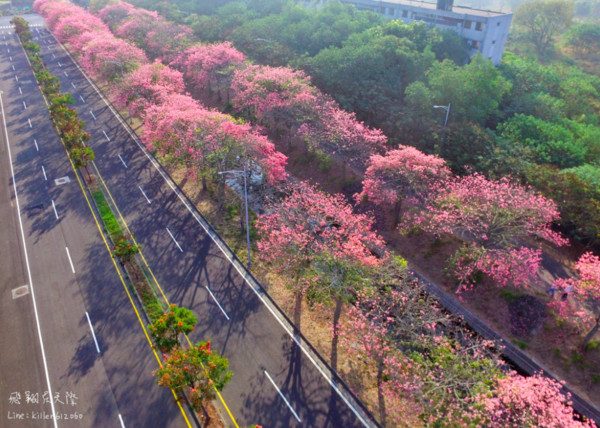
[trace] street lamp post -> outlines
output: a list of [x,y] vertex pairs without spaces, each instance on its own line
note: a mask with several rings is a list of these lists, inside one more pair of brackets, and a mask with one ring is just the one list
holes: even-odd
[[242,174],[244,179],[244,197],[246,228],[247,252],[247,266],[250,267],[251,265],[250,239],[249,226],[248,201],[247,186],[247,168],[245,163],[243,171],[235,170],[226,171],[218,172],[219,175],[228,174],[226,173],[235,174]]
[[444,143],[445,139],[445,135],[446,127],[448,119],[451,106],[450,102],[447,106],[441,105],[434,105],[433,108],[436,109],[444,109],[446,112],[443,128],[442,133],[442,144]]

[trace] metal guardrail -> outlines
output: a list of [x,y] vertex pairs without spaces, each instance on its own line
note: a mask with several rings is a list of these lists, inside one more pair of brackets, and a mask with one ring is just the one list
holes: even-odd
[[[469,326],[479,334],[487,339],[494,340],[504,347],[503,351],[503,355],[521,370],[530,375],[536,372],[542,371],[546,376],[560,382],[559,378],[533,358],[525,353],[506,338],[491,328],[463,306],[451,295],[440,288],[422,274],[413,270],[413,275],[425,284],[426,291],[435,296],[438,300],[446,309],[454,314],[462,316]],[[578,413],[600,424],[600,410],[595,406],[583,398],[567,386],[563,386],[562,391],[570,394],[573,408]]]

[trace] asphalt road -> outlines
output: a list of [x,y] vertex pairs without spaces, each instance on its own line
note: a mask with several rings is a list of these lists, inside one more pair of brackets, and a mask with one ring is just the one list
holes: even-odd
[[52,74],[60,77],[62,88],[71,92],[76,100],[75,107],[86,124],[86,129],[91,135],[90,145],[96,153],[96,164],[129,228],[143,248],[143,254],[170,302],[193,309],[199,320],[198,326],[190,338],[195,341],[210,339],[214,348],[227,357],[234,375],[223,394],[226,402],[240,427],[256,423],[271,427],[348,427],[369,425],[362,413],[340,396],[313,362],[314,357],[299,347],[286,327],[245,278],[246,272],[238,265],[232,264],[226,255],[205,231],[197,217],[186,205],[147,155],[140,148],[63,50],[54,44],[48,33],[40,29],[42,51]]
[[[170,391],[156,386],[151,372],[159,366],[116,270],[62,146],[49,119],[47,110],[23,52],[12,30],[1,29],[4,20],[0,20],[0,71],[3,106],[1,175],[7,185],[0,192],[0,232],[6,247],[1,249],[2,288],[1,337],[7,349],[0,358],[1,375],[0,388],[0,426],[55,426],[52,419],[32,421],[36,417],[58,413],[56,426],[87,427],[181,427],[187,424]],[[13,288],[28,284],[28,293],[14,300],[11,294]],[[7,137],[10,143],[14,180],[9,167]],[[52,391],[52,406],[44,401],[44,393]],[[23,224],[24,240],[20,236],[19,217]],[[13,181],[21,208],[18,213]],[[68,182],[63,184],[54,180],[67,177]],[[25,253],[29,263],[24,263]]]

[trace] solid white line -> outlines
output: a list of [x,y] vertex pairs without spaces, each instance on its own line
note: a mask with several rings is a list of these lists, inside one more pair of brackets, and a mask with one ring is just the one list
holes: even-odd
[[173,241],[174,241],[178,248],[179,248],[180,252],[184,252],[183,251],[181,247],[171,232],[168,227],[166,229],[171,237]]
[[102,131],[104,135],[109,142],[111,141],[109,137],[108,136],[105,131]]
[[72,82],[70,82],[72,86],[72,87],[76,89],[76,85]]
[[36,152],[37,150],[39,153],[39,149],[36,139],[34,139],[34,143],[36,148]]
[[86,316],[90,327],[91,331],[95,344],[96,348],[98,353],[100,353],[100,350],[98,342],[92,325],[88,312],[86,312]]
[[209,293],[224,315],[227,319],[227,320],[231,320],[230,319],[228,315],[222,307],[212,292],[208,286],[206,286],[206,288]]
[[32,124],[30,118],[28,118],[28,123],[30,128],[32,128]]
[[66,248],[66,251],[71,267],[73,275],[75,273],[75,269],[72,261],[68,247],[64,247]]
[[82,103],[85,103],[85,99],[80,95],[80,99],[84,102]]
[[54,212],[57,220],[59,219],[59,214],[58,216],[57,210],[55,205],[54,200],[51,200]]
[[118,415],[122,428],[126,428],[124,423],[123,420],[123,419],[120,413]]
[[27,106],[25,101],[23,101],[24,110],[25,109],[27,109]]
[[127,170],[128,168],[128,166],[127,165],[121,156],[122,155],[118,155],[119,158],[125,167]]
[[[16,203],[17,216],[19,221],[25,261],[29,283],[33,306],[36,324],[40,345],[44,369],[48,391],[50,397],[54,397],[52,390],[49,375],[48,367],[41,330],[40,323],[34,289],[28,257],[27,249],[23,225],[22,223],[20,207],[18,196],[16,180],[14,174],[13,164],[9,141],[5,115],[3,107],[2,95],[2,91],[0,91],[0,107],[2,114],[4,130],[9,158],[12,180]],[[49,400],[50,402],[52,415],[56,414],[55,409],[54,400]],[[57,419],[53,419],[54,427],[58,428]]]
[[18,88],[21,95],[22,95],[22,90],[20,86],[19,88]]
[[149,205],[150,203],[151,205],[151,202],[147,195],[146,194],[141,187],[142,186],[138,186],[138,187],[146,199]]
[[92,110],[90,110],[90,113],[94,119],[94,120],[98,120],[97,119]]
[[271,377],[265,369],[264,371],[265,375],[266,375],[272,384],[279,394],[291,411],[298,422],[301,422],[301,419],[292,407],[288,400],[277,386],[273,379]]
[[298,339],[293,332],[276,313],[274,309],[267,303],[259,290],[247,280],[247,272],[242,271],[241,267],[236,264],[226,250],[213,235],[208,228],[196,214],[182,195],[167,177],[158,164],[139,140],[130,130],[122,119],[87,75],[73,59],[70,54],[61,43],[59,44],[65,53],[72,61],[83,76],[113,114],[140,149],[163,178],[167,184],[174,192],[183,204],[227,259],[234,267],[247,284],[261,301],[272,315],[307,357],[323,377],[337,393],[338,395],[366,428],[371,426],[348,400],[338,387],[315,360],[311,354],[303,347]]
[[42,164],[42,169],[44,177],[46,181],[48,180],[47,177],[45,169],[43,165]]

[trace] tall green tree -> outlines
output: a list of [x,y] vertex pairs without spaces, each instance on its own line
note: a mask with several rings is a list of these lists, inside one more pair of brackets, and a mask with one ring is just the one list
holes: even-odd
[[471,121],[482,126],[488,122],[497,120],[501,115],[499,107],[504,95],[511,89],[511,83],[505,79],[497,68],[493,66],[492,62],[477,53],[472,59],[470,63],[461,67],[449,60],[434,64],[427,72],[428,85],[432,94],[432,100],[435,104],[442,105],[451,104],[451,120],[458,120]]
[[524,35],[527,41],[533,43],[536,49],[538,56],[543,57],[547,52],[555,37],[570,27],[575,9],[574,3],[568,0],[535,0],[521,5],[515,10],[514,17],[514,21],[515,25],[524,31]]

